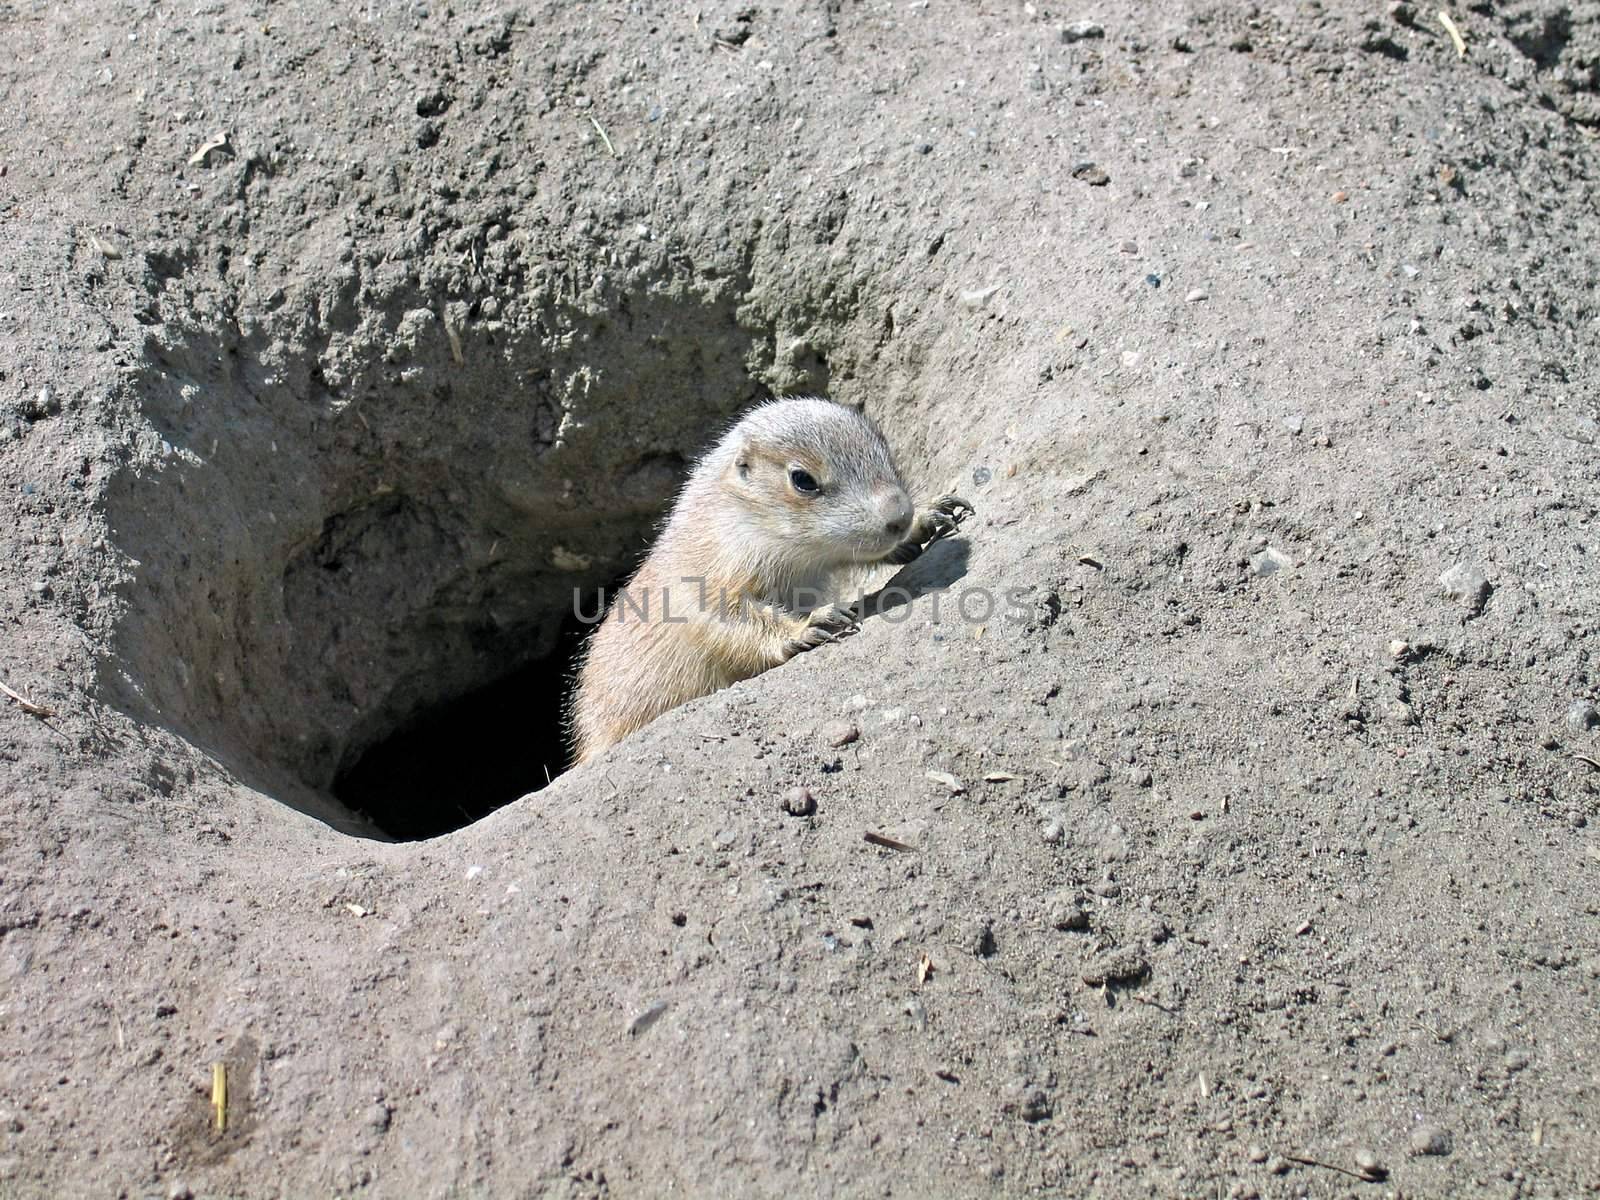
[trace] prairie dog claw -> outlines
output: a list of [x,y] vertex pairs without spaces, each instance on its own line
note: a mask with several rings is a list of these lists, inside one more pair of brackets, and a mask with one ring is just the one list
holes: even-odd
[[962,498],[953,494],[947,494],[938,498],[919,517],[909,537],[893,549],[882,561],[899,565],[914,561],[934,542],[954,534],[964,520],[975,513],[973,506]]
[[830,604],[809,614],[804,628],[798,637],[785,643],[785,652],[790,657],[825,644],[836,642],[859,631],[859,618],[849,609]]

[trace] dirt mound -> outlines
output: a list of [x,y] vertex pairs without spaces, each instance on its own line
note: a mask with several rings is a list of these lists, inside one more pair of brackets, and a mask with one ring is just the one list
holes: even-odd
[[[1595,5],[1430,8],[828,3],[787,6],[279,6],[3,5],[8,41],[0,326],[0,477],[11,500],[0,602],[0,1194],[157,1196],[734,1194],[1573,1195],[1600,1180],[1600,917],[1596,299]],[[958,489],[979,515],[912,570],[917,599],[868,620],[858,636],[672,713],[596,762],[566,775],[557,711],[586,610],[636,563],[693,454],[754,399],[803,391],[865,406],[924,495]]]

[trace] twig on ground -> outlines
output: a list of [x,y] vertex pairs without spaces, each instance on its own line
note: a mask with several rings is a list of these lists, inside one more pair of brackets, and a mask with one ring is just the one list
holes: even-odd
[[27,714],[43,718],[55,716],[55,710],[30,699],[0,681],[0,691],[13,700]]

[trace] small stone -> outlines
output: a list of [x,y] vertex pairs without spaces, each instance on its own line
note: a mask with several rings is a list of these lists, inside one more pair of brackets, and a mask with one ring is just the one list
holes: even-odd
[[1050,821],[1043,826],[1041,833],[1042,840],[1047,844],[1058,844],[1064,836],[1064,829],[1060,822]]
[[1209,293],[1203,289],[1196,288],[1189,291],[1184,298],[1186,303],[1195,303],[1209,299]]
[[194,1194],[191,1187],[182,1181],[175,1181],[169,1187],[167,1193],[167,1200],[193,1200]]
[[843,720],[833,720],[822,726],[821,735],[828,745],[833,748],[839,748],[857,741],[860,735],[859,727],[851,722]]
[[1149,972],[1149,964],[1142,952],[1132,947],[1124,947],[1112,950],[1095,958],[1082,969],[1081,976],[1084,983],[1096,987],[1112,984],[1133,982],[1144,978]]
[[1282,1175],[1287,1173],[1293,1165],[1284,1157],[1275,1155],[1270,1157],[1266,1164],[1267,1171],[1274,1175]]
[[1117,882],[1107,879],[1094,884],[1091,889],[1094,894],[1103,898],[1111,899],[1119,897],[1122,889]]
[[1376,1180],[1385,1177],[1387,1173],[1381,1162],[1369,1148],[1359,1147],[1354,1152],[1352,1157],[1356,1170],[1364,1177],[1370,1180]]
[[1438,580],[1442,594],[1464,607],[1474,615],[1481,613],[1491,593],[1492,589],[1482,571],[1471,563],[1459,563],[1443,573]]
[[1123,254],[1132,255],[1137,255],[1139,251],[1138,245],[1135,241],[1129,240],[1121,243],[1120,250]]
[[816,811],[817,806],[815,798],[808,788],[802,786],[795,788],[788,792],[783,801],[782,808],[786,814],[799,817],[810,816]]
[[440,90],[434,90],[419,96],[416,102],[415,109],[417,116],[426,118],[435,117],[443,114],[450,107],[450,99]]
[[366,1113],[366,1122],[369,1128],[380,1133],[387,1131],[391,1122],[391,1112],[388,1106],[380,1101],[369,1106]]
[[1250,1162],[1257,1164],[1264,1163],[1268,1157],[1266,1150],[1258,1145],[1251,1145],[1247,1152],[1248,1157]]
[[30,422],[59,413],[61,406],[59,399],[49,385],[44,385],[33,395],[23,397],[16,402],[15,407],[18,415]]
[[1074,166],[1071,172],[1072,177],[1086,183],[1090,186],[1106,186],[1110,180],[1108,173],[1092,161],[1084,161]]
[[1068,931],[1081,931],[1089,928],[1089,917],[1079,904],[1075,896],[1069,894],[1057,893],[1048,903],[1048,917],[1050,925],[1057,930]]
[[1600,725],[1600,713],[1594,704],[1588,701],[1577,701],[1568,709],[1565,722],[1572,731],[1580,733],[1586,732]]
[[1061,42],[1068,44],[1073,44],[1080,41],[1089,40],[1103,39],[1105,35],[1104,27],[1094,21],[1082,20],[1068,24],[1061,29]]
[[1526,1050],[1519,1049],[1511,1049],[1506,1054],[1504,1060],[1505,1069],[1509,1073],[1515,1073],[1525,1069],[1530,1065],[1531,1057]]
[[1293,414],[1284,418],[1282,423],[1289,433],[1294,436],[1298,436],[1302,433],[1304,423],[1303,416],[1299,414]]
[[1409,642],[1399,639],[1389,641],[1388,648],[1390,656],[1398,661],[1403,661],[1410,657],[1412,648]]
[[969,943],[971,951],[976,957],[985,958],[991,957],[998,951],[990,920],[983,919],[974,924]]
[[1251,559],[1251,571],[1255,576],[1264,577],[1271,575],[1284,568],[1292,566],[1292,559],[1281,551],[1269,546]]
[[176,1014],[178,1010],[173,1004],[164,1003],[158,1003],[155,1009],[155,1016],[159,1019],[167,1018]]
[[1341,204],[1345,203],[1349,200],[1349,196],[1347,192],[1340,190],[1332,194],[1331,201],[1336,204]]
[[1121,352],[1121,363],[1126,368],[1132,369],[1137,368],[1142,359],[1142,355],[1139,351],[1129,351]]
[[1387,706],[1386,715],[1397,724],[1407,727],[1417,726],[1419,722],[1414,709],[1408,703],[1397,701]]
[[1412,1154],[1419,1156],[1441,1156],[1448,1155],[1452,1148],[1452,1140],[1448,1132],[1435,1125],[1424,1124],[1414,1128],[1409,1137],[1409,1143]]
[[973,469],[972,476],[974,485],[980,487],[988,483],[992,478],[992,471],[986,467],[980,466]]

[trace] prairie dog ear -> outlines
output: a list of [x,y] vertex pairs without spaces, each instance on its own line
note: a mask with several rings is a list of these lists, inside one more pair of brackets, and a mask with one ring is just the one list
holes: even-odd
[[748,439],[744,439],[738,446],[727,467],[724,478],[729,485],[738,485],[748,483],[754,470],[755,460],[754,447]]

